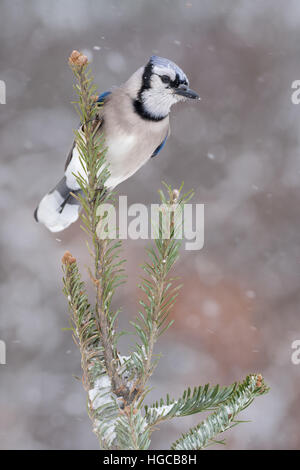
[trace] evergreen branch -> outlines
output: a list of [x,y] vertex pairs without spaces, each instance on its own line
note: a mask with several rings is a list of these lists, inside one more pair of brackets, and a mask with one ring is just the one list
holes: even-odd
[[83,385],[88,394],[88,409],[89,415],[93,422],[93,428],[98,438],[102,448],[110,448],[115,438],[114,427],[114,422],[118,416],[119,409],[116,398],[113,394],[110,385],[110,380],[106,373],[104,362],[103,347],[99,339],[98,331],[94,314],[90,307],[85,289],[78,270],[76,259],[67,251],[62,260],[64,275],[63,281],[64,285],[64,292],[69,301],[70,318],[71,328],[73,332],[73,339],[79,348],[81,356],[81,364],[83,372]]
[[214,409],[227,400],[233,394],[236,389],[236,383],[227,387],[221,387],[218,385],[211,387],[207,384],[204,386],[195,387],[193,391],[189,388],[184,392],[182,397],[177,400],[171,400],[168,394],[165,401],[162,399],[151,406],[152,407],[145,406],[145,417],[150,427],[152,427],[162,421],[176,417],[181,417],[209,410]]
[[93,387],[88,390],[88,396],[90,415],[94,423],[93,430],[98,437],[101,448],[106,449],[117,448],[116,437],[116,425],[120,410],[120,402],[113,392],[109,376],[104,371],[101,376],[99,365],[99,362],[94,364],[94,369],[93,371],[96,376],[93,385]]
[[84,386],[88,394],[88,410],[93,423],[93,429],[98,437],[101,448],[110,449],[116,445],[115,423],[126,400],[127,387],[118,371],[119,363],[116,347],[116,339],[115,326],[117,315],[111,308],[112,297],[116,287],[122,280],[123,275],[121,266],[124,260],[118,261],[120,242],[103,239],[98,235],[105,218],[97,214],[100,204],[111,199],[111,195],[104,190],[105,183],[109,175],[105,160],[104,140],[101,134],[101,121],[99,105],[95,101],[93,80],[87,66],[87,58],[74,50],[69,60],[72,70],[77,81],[76,89],[78,96],[76,107],[82,123],[80,130],[74,134],[81,164],[81,173],[75,175],[80,191],[75,196],[82,205],[83,211],[81,215],[82,227],[91,240],[91,244],[88,248],[94,262],[94,269],[89,271],[96,293],[96,302],[93,308],[89,305],[83,282],[81,280],[75,258],[68,252],[63,256],[64,284],[64,292],[68,298],[74,339],[81,352]]
[[[85,291],[85,287],[81,279],[78,269],[76,259],[72,256],[70,252],[66,252],[62,258],[62,262],[64,274],[63,280],[64,288],[63,290],[68,300],[69,306],[71,328],[75,342],[79,347],[81,354],[83,374],[83,383],[86,389],[89,389],[90,384],[88,371],[90,364],[90,360],[95,357],[94,351],[90,356],[90,351],[92,351],[91,345],[94,341],[97,343],[96,335],[97,331],[94,319],[88,301],[87,295]],[[98,350],[99,357],[101,362],[101,354]]]
[[105,156],[104,141],[100,131],[102,122],[99,113],[99,104],[95,104],[95,89],[90,72],[87,68],[87,62],[78,62],[78,56],[73,61],[71,55],[70,64],[77,81],[76,90],[78,94],[77,108],[82,124],[80,131],[76,132],[76,141],[83,173],[75,176],[83,194],[78,196],[83,208],[81,219],[86,233],[90,234],[93,246],[91,250],[94,261],[94,272],[90,275],[96,290],[95,321],[103,350],[103,358],[106,371],[110,379],[113,392],[118,396],[126,395],[127,389],[118,373],[118,362],[116,346],[114,324],[117,316],[111,309],[111,301],[116,286],[122,279],[122,269],[117,269],[120,264],[115,262],[118,257],[118,249],[121,243],[105,239],[101,239],[98,235],[102,225],[106,223],[105,218],[98,216],[98,209],[101,203],[111,200],[111,196],[104,190],[104,184],[110,174],[105,163]]
[[167,196],[160,190],[161,204],[158,214],[158,223],[154,228],[156,235],[154,246],[150,246],[147,250],[149,261],[142,267],[146,275],[139,287],[146,294],[147,301],[139,301],[143,308],[139,313],[138,321],[132,322],[136,333],[141,342],[137,347],[137,351],[132,354],[132,361],[136,368],[138,377],[135,386],[137,391],[136,399],[142,397],[145,392],[145,386],[157,364],[157,360],[153,361],[154,345],[160,335],[170,327],[173,322],[168,322],[169,313],[176,300],[180,286],[173,287],[173,279],[168,278],[169,272],[178,258],[181,241],[178,232],[182,227],[182,211],[183,205],[191,196],[191,192],[180,197],[181,186],[180,190],[174,190],[166,184]]
[[268,388],[265,384],[261,375],[252,374],[246,377],[245,381],[241,384],[239,384],[227,400],[221,404],[215,412],[210,415],[201,423],[197,426],[191,429],[173,444],[171,448],[174,450],[200,450],[215,442],[217,436],[240,422],[235,420],[235,417],[252,403],[255,398],[268,392]]
[[149,432],[147,427],[147,423],[144,418],[139,411],[131,406],[127,406],[124,410],[121,417],[118,418],[116,425],[116,433],[118,442],[120,449],[133,450],[144,450],[148,449],[150,445]]

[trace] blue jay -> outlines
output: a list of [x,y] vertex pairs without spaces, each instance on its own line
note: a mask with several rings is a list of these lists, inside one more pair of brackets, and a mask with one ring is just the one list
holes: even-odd
[[[98,101],[103,104],[99,111],[101,123],[100,130],[104,135],[107,148],[106,159],[110,175],[106,182],[106,189],[111,190],[131,176],[152,157],[156,156],[162,149],[165,144],[170,132],[169,123],[169,115],[172,105],[182,100],[189,99],[200,99],[197,93],[190,89],[188,80],[184,72],[174,63],[167,59],[156,56],[152,56],[147,64],[139,69],[121,86],[99,96]],[[80,188],[74,174],[81,173],[81,166],[78,149],[75,141],[66,161],[64,176],[52,191],[45,195],[36,209],[34,214],[37,221],[43,223],[51,232],[58,232],[63,230],[78,219],[80,208],[78,201],[70,194],[78,192]]]

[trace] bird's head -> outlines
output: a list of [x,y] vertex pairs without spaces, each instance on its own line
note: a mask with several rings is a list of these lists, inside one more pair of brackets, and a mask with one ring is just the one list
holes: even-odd
[[158,121],[165,118],[169,113],[172,105],[180,101],[187,99],[200,99],[198,94],[189,88],[189,82],[187,77],[183,71],[173,62],[167,59],[156,56],[152,56],[147,64],[136,72],[133,76],[137,82],[136,90],[136,95],[134,98],[134,106],[136,111],[144,118]]

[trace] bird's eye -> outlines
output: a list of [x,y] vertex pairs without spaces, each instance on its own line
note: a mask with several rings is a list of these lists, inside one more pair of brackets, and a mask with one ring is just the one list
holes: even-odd
[[166,75],[162,75],[161,78],[162,82],[165,83],[170,83],[170,77]]

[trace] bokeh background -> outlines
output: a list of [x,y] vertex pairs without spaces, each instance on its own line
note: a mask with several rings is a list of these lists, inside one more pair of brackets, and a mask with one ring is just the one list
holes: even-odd
[[[72,75],[66,62],[72,49],[83,50],[91,60],[100,92],[123,82],[154,53],[169,58],[179,64],[189,76],[191,85],[203,97],[200,103],[184,103],[173,109],[171,120],[172,135],[162,153],[119,187],[119,193],[128,195],[128,203],[141,202],[147,204],[158,202],[157,190],[163,179],[176,187],[184,180],[186,189],[195,188],[194,202],[205,203],[205,246],[200,252],[183,251],[176,272],[185,284],[173,314],[176,323],[162,339],[155,351],[164,353],[151,383],[154,388],[149,397],[150,403],[170,391],[175,398],[189,385],[212,383],[228,384],[241,380],[250,372],[261,372],[271,387],[269,394],[257,400],[241,417],[252,421],[227,432],[227,447],[234,449],[300,449],[300,367],[291,363],[292,342],[300,337],[299,311],[300,256],[299,203],[300,160],[299,145],[300,107],[291,103],[291,83],[300,77],[300,5],[298,1],[264,0],[219,1],[213,0],[109,0],[0,0],[0,78],[7,84],[7,104],[0,106],[0,209],[1,213],[0,254],[1,258],[0,285],[1,304],[0,337],[7,344],[7,365],[0,365],[0,448],[5,449],[98,449],[86,412],[86,398],[80,383],[72,377],[80,374],[80,357],[69,332],[62,331],[68,325],[67,304],[62,292],[60,259],[66,248],[76,255],[84,272],[89,259],[78,223],[62,234],[52,234],[34,221],[32,214],[37,202],[59,180],[78,119],[70,103],[73,98]],[[115,297],[115,306],[123,306],[119,325],[126,328],[138,309],[138,282],[144,257],[144,242],[127,240],[124,244],[124,254],[127,259],[128,284]],[[168,448],[179,435],[203,417],[193,416],[164,423],[153,436],[152,449]],[[120,344],[123,353],[127,353],[131,337]]]

